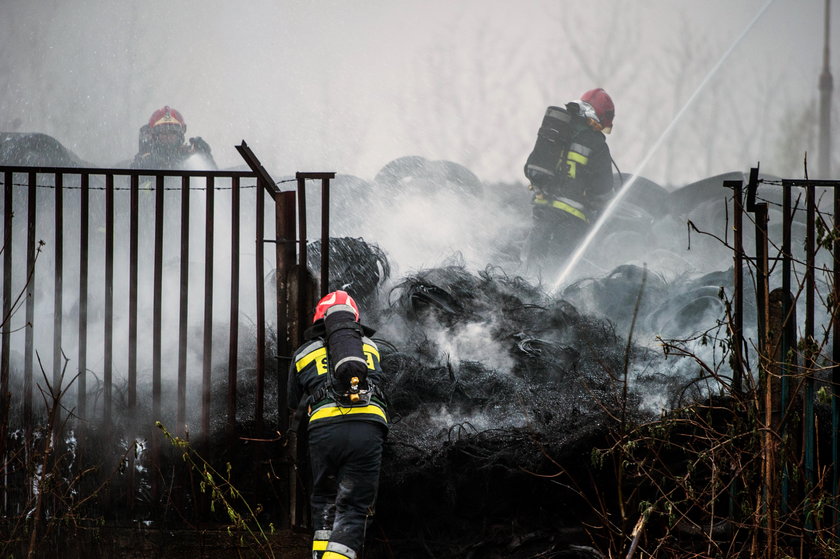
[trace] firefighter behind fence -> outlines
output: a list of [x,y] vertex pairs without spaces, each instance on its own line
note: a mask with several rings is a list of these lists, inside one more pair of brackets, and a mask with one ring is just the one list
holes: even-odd
[[615,113],[613,101],[602,88],[586,91],[579,100],[568,103],[563,107],[549,106],[545,113],[534,149],[528,157],[524,170],[533,192],[532,204],[533,224],[526,246],[525,264],[531,272],[551,273],[564,265],[610,198],[613,192],[613,183],[610,151],[604,134],[610,134]]
[[211,149],[208,143],[200,137],[192,137],[185,144],[185,134],[187,127],[184,119],[179,111],[167,105],[153,112],[148,122],[140,128],[138,151],[130,167],[138,169],[184,169],[188,167],[194,169],[217,169],[216,164],[211,154]]
[[[305,334],[306,342],[294,353],[289,378],[289,402],[292,409],[297,408],[295,423],[305,422],[297,427],[300,439],[307,438],[312,477],[311,516],[314,532],[312,548],[314,558],[333,559],[354,559],[362,553],[368,520],[372,514],[378,487],[383,447],[388,428],[388,417],[384,394],[385,377],[381,369],[378,348],[369,337],[374,331],[360,323],[358,305],[345,291],[336,291],[325,296],[316,306],[312,326]],[[308,437],[301,436],[301,431],[308,426]]]

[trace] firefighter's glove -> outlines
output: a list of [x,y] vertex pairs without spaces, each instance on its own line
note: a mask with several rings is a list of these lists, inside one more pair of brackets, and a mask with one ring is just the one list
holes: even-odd
[[189,139],[189,141],[191,148],[194,153],[198,153],[211,154],[211,149],[209,144],[200,137],[194,137]]
[[534,199],[545,199],[546,197],[545,193],[540,187],[533,184],[529,184],[528,188],[534,195]]

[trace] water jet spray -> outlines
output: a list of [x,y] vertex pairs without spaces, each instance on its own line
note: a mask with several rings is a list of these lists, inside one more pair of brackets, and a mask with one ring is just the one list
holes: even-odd
[[582,242],[575,250],[553,285],[552,291],[557,292],[562,284],[566,281],[569,275],[582,258],[589,246],[612,213],[619,202],[634,184],[652,157],[658,150],[683,116],[711,79],[775,0],[768,0],[716,63],[710,70],[683,106],[672,119],[669,124],[647,152],[629,179],[619,190],[596,221]]

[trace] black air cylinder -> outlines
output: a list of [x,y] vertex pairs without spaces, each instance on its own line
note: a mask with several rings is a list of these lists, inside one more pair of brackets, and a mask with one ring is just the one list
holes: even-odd
[[527,160],[525,167],[525,174],[533,185],[540,187],[548,185],[555,180],[555,173],[563,158],[570,142],[572,128],[570,115],[564,107],[548,106],[538,133],[535,145]]
[[359,388],[364,390],[368,389],[367,380],[368,367],[363,350],[362,331],[360,326],[354,319],[354,313],[340,309],[335,311],[331,308],[325,314],[326,343],[330,366],[338,384],[335,388],[343,393],[350,390],[350,381],[354,376],[359,379]]

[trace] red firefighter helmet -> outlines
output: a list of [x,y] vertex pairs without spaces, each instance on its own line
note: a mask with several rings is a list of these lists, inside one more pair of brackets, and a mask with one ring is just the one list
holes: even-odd
[[355,320],[358,322],[360,316],[358,306],[352,297],[346,291],[338,290],[328,294],[321,299],[316,306],[313,318],[313,323],[325,317],[328,310],[333,307],[338,306],[345,307],[339,310],[346,310],[354,313]]
[[180,112],[168,106],[164,107],[153,112],[148,123],[151,136],[155,139],[162,143],[179,145],[183,143],[186,130],[186,124]]
[[603,88],[597,88],[585,92],[579,100],[590,105],[594,110],[596,117],[596,121],[601,129],[607,134],[611,131],[615,114],[615,109],[614,104],[611,98]]

